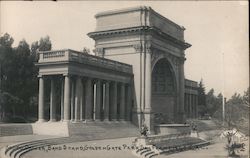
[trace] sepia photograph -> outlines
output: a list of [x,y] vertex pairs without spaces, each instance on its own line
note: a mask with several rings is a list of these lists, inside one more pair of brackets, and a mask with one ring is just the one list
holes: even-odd
[[144,0],[112,1],[66,1],[62,0],[42,1],[0,1],[0,158],[161,158],[249,158],[249,114],[250,110],[249,97],[249,1],[198,1],[148,1]]

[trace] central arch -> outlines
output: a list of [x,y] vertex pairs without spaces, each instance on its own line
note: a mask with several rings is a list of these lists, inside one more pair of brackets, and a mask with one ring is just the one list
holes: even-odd
[[171,65],[169,61],[165,58],[160,58],[155,64],[152,71],[152,106],[152,110],[154,113],[154,123],[157,124],[164,124],[175,123],[176,118],[175,117],[176,110],[177,106],[177,93],[176,78],[173,67]]

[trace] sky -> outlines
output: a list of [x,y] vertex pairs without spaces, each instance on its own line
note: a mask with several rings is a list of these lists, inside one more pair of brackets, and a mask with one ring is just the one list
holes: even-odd
[[0,30],[1,36],[7,32],[15,39],[14,46],[17,46],[20,40],[25,39],[29,44],[40,39],[42,37],[49,35],[52,42],[52,50],[68,48],[76,50],[81,50],[86,47],[94,50],[94,41],[87,36],[87,33],[95,30],[96,20],[94,17],[98,12],[123,8],[144,5],[149,6],[157,12],[178,24],[185,27],[185,41],[193,45],[185,51],[187,59],[185,63],[185,77],[192,80],[198,81],[203,80],[207,92],[213,87],[216,94],[222,92],[228,98],[236,92],[243,94],[249,85],[249,54],[248,3],[247,1],[166,1],[72,1],[45,1],[35,2],[28,1],[24,2],[4,1],[0,1]]

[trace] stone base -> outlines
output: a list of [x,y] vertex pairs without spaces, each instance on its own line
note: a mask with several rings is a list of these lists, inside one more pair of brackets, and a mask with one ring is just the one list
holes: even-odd
[[170,134],[174,134],[189,133],[190,131],[190,125],[188,124],[158,124],[160,125],[155,125],[155,130],[156,134],[165,134],[163,135],[167,134],[166,135]]
[[39,122],[32,124],[33,132],[33,134],[44,135],[50,135],[65,136],[69,136],[68,123],[69,122],[44,122],[40,123]]
[[0,124],[0,138],[1,140],[1,136],[7,136],[24,135],[28,135],[33,134],[33,132],[31,124],[27,123],[9,123],[5,124],[4,122],[4,124]]

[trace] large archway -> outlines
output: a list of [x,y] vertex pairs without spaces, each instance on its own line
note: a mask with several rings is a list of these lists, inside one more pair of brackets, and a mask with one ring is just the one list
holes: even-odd
[[152,110],[154,113],[154,123],[157,124],[165,124],[174,123],[176,119],[175,116],[177,106],[176,105],[177,96],[176,94],[177,90],[176,85],[176,79],[175,74],[171,65],[167,59],[165,58],[161,58],[163,59],[158,60],[156,64],[154,66],[152,73],[152,102],[151,107],[152,105]]

